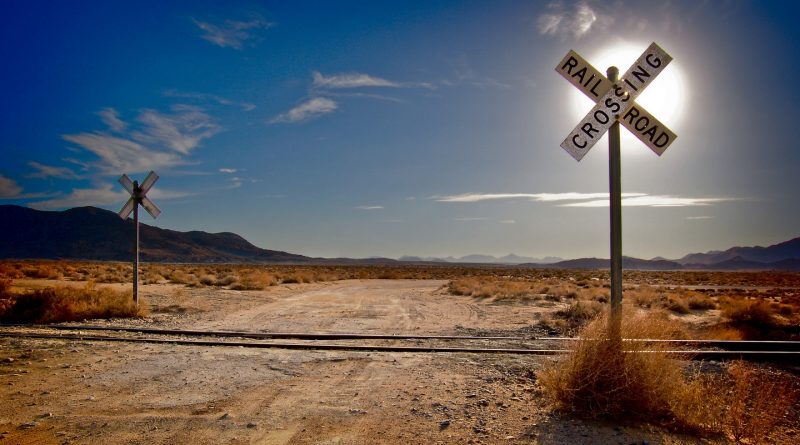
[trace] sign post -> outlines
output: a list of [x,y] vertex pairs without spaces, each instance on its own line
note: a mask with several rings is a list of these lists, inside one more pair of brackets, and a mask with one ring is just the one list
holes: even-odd
[[591,147],[608,131],[609,135],[610,249],[611,295],[609,325],[609,335],[612,340],[619,341],[621,333],[622,293],[622,263],[620,123],[660,156],[677,137],[674,133],[638,104],[633,101],[671,61],[671,56],[653,42],[620,79],[619,70],[612,66],[607,69],[607,78],[571,49],[556,67],[556,71],[597,103],[560,145],[579,162]]
[[124,173],[120,178],[118,182],[132,195],[120,211],[119,214],[122,219],[126,220],[133,211],[135,232],[134,249],[133,274],[133,298],[134,302],[138,307],[138,285],[139,263],[139,242],[140,236],[138,211],[139,205],[142,205],[145,209],[154,219],[162,212],[150,199],[146,197],[146,193],[150,190],[159,177],[151,170],[140,186],[138,181],[131,181],[129,177]]

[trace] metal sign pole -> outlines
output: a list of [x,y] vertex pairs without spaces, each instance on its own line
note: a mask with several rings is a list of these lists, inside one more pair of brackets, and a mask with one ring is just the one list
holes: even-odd
[[[134,214],[135,236],[135,249],[133,269],[133,299],[136,306],[138,306],[138,284],[139,262],[139,231],[138,204],[134,206],[133,212]],[[134,195],[137,195],[139,191],[138,181],[134,181]]]
[[133,273],[133,296],[134,302],[138,307],[138,285],[139,263],[139,227],[138,208],[140,204],[155,220],[162,211],[145,195],[159,178],[155,171],[151,171],[140,185],[138,181],[132,181],[125,173],[119,178],[119,182],[131,196],[118,214],[123,220],[127,220],[131,212],[133,212],[135,229]]
[[[609,179],[610,201],[610,249],[611,261],[610,274],[611,304],[609,322],[609,335],[612,341],[619,341],[621,337],[622,289],[622,234],[621,225],[622,221],[621,210],[621,166],[620,143],[620,123],[616,120],[609,130]],[[619,70],[613,66],[608,68],[607,73],[608,79],[613,83],[618,81]]]

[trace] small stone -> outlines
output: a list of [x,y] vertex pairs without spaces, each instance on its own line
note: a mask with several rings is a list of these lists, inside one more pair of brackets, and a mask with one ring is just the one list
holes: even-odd
[[439,423],[439,426],[440,430],[443,430],[449,427],[451,423],[451,419],[445,419]]
[[15,359],[11,357],[8,357],[4,359],[4,362],[8,363],[12,363],[16,360]]
[[88,401],[95,401],[96,399],[93,395],[89,395],[86,399]]
[[232,417],[233,416],[226,412],[221,417],[220,415],[219,420],[224,420],[232,418]]
[[50,412],[46,412],[39,415],[38,418],[48,418],[53,416],[54,415]]
[[258,425],[258,424],[253,422],[249,422],[247,425],[247,428],[252,429],[256,428]]
[[349,411],[350,414],[360,414],[362,415],[367,414],[367,411],[363,409],[354,409],[353,408],[349,409]]
[[24,423],[19,426],[19,429],[24,429],[22,430],[33,428],[37,426],[38,424],[37,422],[33,421],[25,423]]

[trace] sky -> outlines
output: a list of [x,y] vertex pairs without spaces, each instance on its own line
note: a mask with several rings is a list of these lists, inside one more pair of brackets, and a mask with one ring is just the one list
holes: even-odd
[[151,169],[161,177],[148,195],[163,211],[156,221],[143,213],[142,222],[166,229],[238,233],[259,247],[321,257],[461,256],[471,254],[577,257],[609,257],[607,136],[578,163],[559,145],[594,104],[554,70],[571,48],[602,72],[613,63],[623,72],[654,41],[674,59],[636,100],[678,136],[660,158],[622,127],[623,253],[630,256],[678,258],[686,254],[743,245],[768,245],[800,236],[800,137],[797,118],[800,104],[800,3],[792,1],[578,1],[293,2],[213,1],[135,2],[5,2],[0,17],[0,203],[53,211],[84,205],[120,211],[128,196],[117,180],[123,173],[141,181]]

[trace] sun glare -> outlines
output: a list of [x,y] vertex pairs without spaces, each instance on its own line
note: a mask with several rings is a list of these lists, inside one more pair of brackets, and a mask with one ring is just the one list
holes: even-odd
[[[685,99],[687,95],[686,85],[678,61],[673,60],[635,101],[643,107],[664,124],[677,133],[682,115]],[[647,47],[648,43],[620,43],[586,55],[586,60],[604,74],[609,66],[616,66],[622,75]],[[575,88],[571,88],[572,93],[572,109],[577,119],[583,118],[593,106],[593,102]],[[648,153],[653,154],[648,150],[640,150],[642,143],[628,131],[621,131],[623,151],[629,151],[624,148],[634,146],[637,150],[630,150],[631,153],[644,154]],[[664,48],[669,53],[670,49]]]

